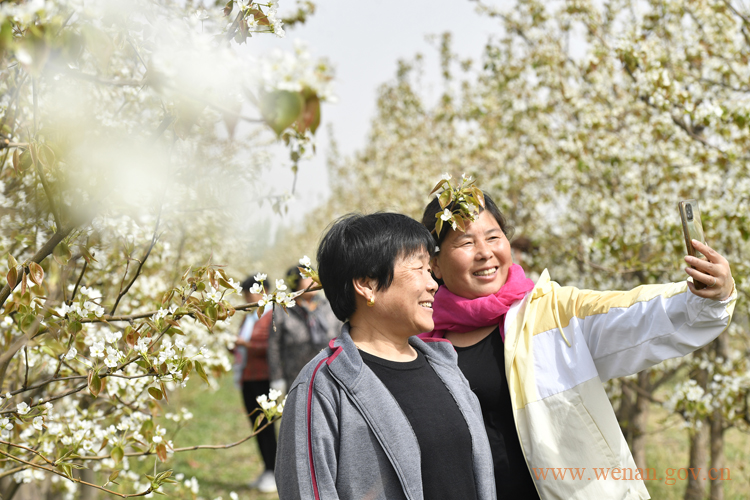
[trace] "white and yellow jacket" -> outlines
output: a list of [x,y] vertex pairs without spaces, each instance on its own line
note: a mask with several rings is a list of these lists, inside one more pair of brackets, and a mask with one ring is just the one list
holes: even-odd
[[[528,466],[542,499],[584,499],[609,500],[650,498],[643,481],[635,479],[636,466],[602,384],[609,379],[636,373],[667,359],[685,355],[710,342],[726,329],[730,321],[737,294],[735,290],[725,301],[704,299],[689,292],[686,282],[641,286],[629,291],[593,291],[561,286],[551,281],[546,269],[531,292],[507,311],[505,322],[505,364],[517,429]],[[598,479],[595,469],[623,468],[630,472],[620,475],[629,479]],[[577,478],[568,470],[564,478],[554,476],[553,469],[577,469]]]

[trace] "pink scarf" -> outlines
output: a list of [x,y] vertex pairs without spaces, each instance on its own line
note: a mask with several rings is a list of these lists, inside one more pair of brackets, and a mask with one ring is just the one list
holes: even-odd
[[434,298],[433,309],[434,331],[419,334],[419,338],[443,338],[447,332],[457,332],[464,333],[476,330],[480,328],[492,325],[499,325],[501,334],[504,341],[504,333],[503,322],[504,316],[513,303],[523,298],[534,286],[534,282],[526,277],[522,267],[514,263],[509,269],[506,283],[494,294],[474,299],[469,299],[458,296],[449,291],[444,285],[439,288]]

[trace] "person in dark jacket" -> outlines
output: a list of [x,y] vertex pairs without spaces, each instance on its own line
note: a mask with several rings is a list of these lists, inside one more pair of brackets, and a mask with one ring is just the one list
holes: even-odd
[[[284,392],[305,365],[316,355],[327,346],[329,341],[336,336],[341,326],[324,295],[316,292],[308,292],[297,297],[295,306],[286,310],[276,307],[273,313],[274,328],[270,330],[268,356],[271,388]],[[301,277],[298,267],[294,266],[286,272],[286,282],[292,292],[306,290],[312,283],[312,279]]]
[[345,323],[339,337],[307,364],[290,387],[281,423],[276,471],[280,499],[412,500],[491,500],[496,498],[491,452],[483,424],[479,402],[456,364],[457,356],[450,343],[442,340],[424,342],[415,335],[433,328],[432,303],[437,284],[432,278],[429,262],[435,251],[430,233],[415,220],[401,214],[379,213],[370,215],[349,215],[335,222],[323,239],[318,250],[319,277],[335,315]]
[[[234,352],[235,358],[234,368],[239,378],[244,404],[248,415],[259,406],[257,400],[259,396],[268,394],[270,390],[269,372],[267,359],[268,337],[271,325],[272,315],[270,311],[258,319],[254,310],[245,315],[235,346]],[[258,445],[264,464],[264,472],[250,485],[262,492],[275,492],[274,466],[276,457],[276,438],[274,426],[270,425],[256,435]],[[257,302],[262,298],[261,294],[250,291],[257,282],[253,277],[249,277],[241,284],[244,300],[248,303]],[[250,419],[251,426],[255,418],[254,414]]]

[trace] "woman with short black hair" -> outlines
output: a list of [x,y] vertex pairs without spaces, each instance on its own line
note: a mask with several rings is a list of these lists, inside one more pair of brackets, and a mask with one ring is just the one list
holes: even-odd
[[276,475],[281,499],[450,499],[483,500],[496,498],[490,451],[482,422],[479,404],[456,365],[456,353],[447,341],[421,341],[415,335],[433,328],[431,304],[437,285],[432,278],[429,263],[435,248],[429,232],[415,220],[399,214],[380,213],[369,215],[348,215],[335,222],[322,240],[318,251],[319,277],[335,315],[345,323],[338,338],[304,368],[290,388],[280,431]]

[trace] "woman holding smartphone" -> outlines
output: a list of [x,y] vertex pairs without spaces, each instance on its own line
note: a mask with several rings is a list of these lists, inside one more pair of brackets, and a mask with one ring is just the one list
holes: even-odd
[[[422,338],[445,338],[452,342],[458,354],[458,364],[479,399],[490,443],[498,492],[511,498],[620,499],[650,498],[642,480],[598,479],[593,469],[637,469],[602,384],[612,378],[636,373],[664,360],[684,355],[712,341],[729,325],[737,294],[727,260],[710,247],[694,240],[693,246],[707,257],[707,261],[688,256],[686,274],[707,286],[698,291],[692,281],[641,286],[629,291],[596,291],[558,286],[544,270],[536,284],[526,278],[521,267],[512,263],[507,222],[490,197],[484,194],[484,207],[468,213],[469,204],[441,207],[436,197],[426,208],[422,222],[432,233],[439,252],[432,261],[433,272],[440,284],[433,303],[435,328]],[[463,217],[459,224],[435,227],[442,214]],[[567,471],[567,475],[553,477],[553,471]]]

